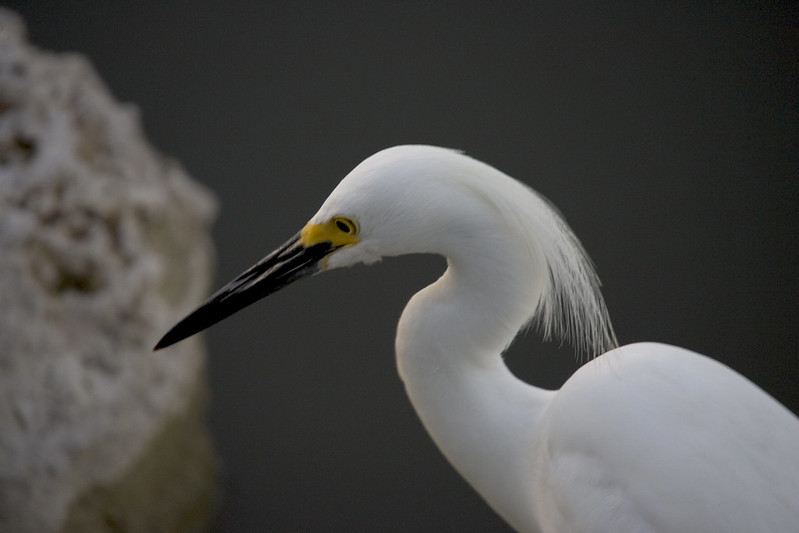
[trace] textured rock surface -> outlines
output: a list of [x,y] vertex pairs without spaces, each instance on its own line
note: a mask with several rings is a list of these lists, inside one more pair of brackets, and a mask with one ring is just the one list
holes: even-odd
[[[142,531],[175,530],[200,527],[214,478],[213,456],[204,426],[205,356],[201,338],[190,339],[161,354],[150,350],[160,335],[203,297],[210,278],[212,252],[208,228],[216,210],[212,196],[190,180],[178,164],[158,154],[143,138],[135,108],[116,104],[85,58],[74,54],[53,55],[27,45],[23,23],[13,13],[0,9],[0,322],[0,531],[29,532],[72,530]],[[173,481],[178,489],[165,490]]]

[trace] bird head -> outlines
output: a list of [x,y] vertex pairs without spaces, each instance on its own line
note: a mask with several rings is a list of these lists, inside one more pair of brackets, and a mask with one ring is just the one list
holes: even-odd
[[156,349],[164,348],[205,329],[245,307],[299,279],[327,270],[362,263],[373,263],[382,257],[410,253],[445,252],[445,240],[440,237],[451,231],[464,231],[465,228],[450,227],[458,217],[451,213],[453,203],[440,200],[452,195],[437,177],[453,172],[451,167],[440,159],[466,158],[451,150],[425,146],[400,146],[381,151],[365,160],[341,181],[318,211],[296,235],[212,295],[209,299],[170,330],[156,345]]

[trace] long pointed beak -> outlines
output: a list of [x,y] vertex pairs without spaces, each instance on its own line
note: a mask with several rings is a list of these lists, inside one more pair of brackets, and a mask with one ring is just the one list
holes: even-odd
[[305,247],[301,242],[300,232],[283,245],[219,290],[203,304],[173,327],[156,345],[154,350],[162,349],[204,330],[249,305],[297,280],[320,272],[322,260],[334,250],[333,243],[321,242]]

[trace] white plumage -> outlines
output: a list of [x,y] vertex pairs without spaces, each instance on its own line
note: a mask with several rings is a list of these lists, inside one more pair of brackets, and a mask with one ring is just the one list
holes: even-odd
[[[446,256],[449,267],[440,279],[411,298],[399,322],[396,344],[398,368],[409,396],[426,429],[451,463],[502,517],[520,532],[799,532],[799,418],[745,378],[709,358],[675,347],[648,342],[618,348],[592,265],[579,242],[555,209],[530,189],[493,168],[454,151],[428,146],[401,146],[381,151],[361,163],[339,184],[301,234],[233,281],[164,337],[159,348],[178,341],[306,274],[407,253],[434,253]],[[603,354],[581,367],[559,391],[547,391],[525,384],[510,373],[500,356],[519,330],[532,319],[551,337],[568,340],[580,351]]]

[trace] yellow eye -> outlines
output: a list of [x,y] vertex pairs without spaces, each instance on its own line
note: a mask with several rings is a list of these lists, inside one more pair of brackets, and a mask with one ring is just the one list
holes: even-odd
[[353,236],[358,233],[358,228],[355,222],[349,219],[342,217],[335,217],[333,221],[338,230],[344,234]]
[[308,223],[301,232],[300,242],[303,246],[308,247],[325,242],[330,244],[335,248],[354,245],[360,241],[357,235],[359,231],[358,224],[354,219],[338,216],[320,224],[316,224]]

